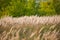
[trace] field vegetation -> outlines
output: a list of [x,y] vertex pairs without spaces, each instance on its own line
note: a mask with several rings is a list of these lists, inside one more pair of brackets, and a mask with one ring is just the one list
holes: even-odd
[[28,16],[13,18],[15,17],[10,17],[6,16],[8,17],[4,17],[0,19],[0,40],[60,40],[60,16],[45,16],[41,17],[35,16],[29,16],[28,18]]
[[0,0],[0,40],[60,40],[60,0]]

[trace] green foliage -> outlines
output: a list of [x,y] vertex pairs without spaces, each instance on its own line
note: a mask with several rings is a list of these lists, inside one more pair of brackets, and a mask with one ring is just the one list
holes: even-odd
[[53,0],[54,2],[54,7],[57,14],[60,14],[60,0]]
[[38,7],[41,8],[37,10],[45,12],[44,15],[52,15],[53,14],[54,16],[55,12],[53,5],[53,2],[52,1],[49,1],[45,2],[40,2],[40,6]]
[[[31,16],[32,15],[44,16],[44,15],[55,15],[57,11],[58,12],[59,11],[59,7],[57,8],[57,6],[53,4],[55,3],[55,1],[51,0],[50,1],[46,1],[46,2],[43,1],[43,2],[39,1],[37,4],[35,0],[0,0],[0,15],[3,16],[5,15],[5,16],[8,15],[8,16],[19,17],[19,16],[25,16],[26,15],[26,16]],[[1,5],[1,4],[3,4]],[[54,6],[53,6],[54,5]],[[56,11],[56,12],[55,11]]]
[[3,7],[4,9],[7,5],[8,7],[8,5],[11,0],[0,0],[0,7],[1,11]]

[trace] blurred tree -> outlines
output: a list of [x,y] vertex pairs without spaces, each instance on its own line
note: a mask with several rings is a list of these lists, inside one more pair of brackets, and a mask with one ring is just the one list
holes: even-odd
[[13,0],[9,3],[11,4],[9,5],[5,8],[5,12],[6,12],[11,16],[17,17],[16,16],[18,17],[19,16],[29,15],[27,16],[32,15],[36,14],[35,13],[35,9],[34,11],[35,7],[35,3],[34,5],[35,0]]
[[11,4],[8,4],[12,1],[10,0],[0,0],[0,17],[4,15],[7,15],[6,11],[5,13],[5,8],[9,5]]
[[40,1],[40,3],[38,11],[42,11],[43,13],[43,15],[52,15],[53,14],[54,16],[55,12],[53,5],[53,1],[51,0],[47,0],[49,1]]
[[27,0],[27,4],[26,8],[27,10],[26,15],[35,15],[35,0]]
[[0,11],[3,7],[4,8],[10,4],[8,3],[12,0],[0,0]]
[[16,17],[21,16],[26,14],[24,14],[25,4],[25,0],[13,0],[10,2],[10,6],[7,6],[5,10],[7,10],[10,16]]
[[55,10],[57,14],[60,14],[60,0],[53,0]]
[[[46,15],[55,15],[57,11],[57,15],[58,14],[60,13],[59,9],[60,7],[59,8],[60,2],[59,4],[60,0],[59,2],[56,0],[0,0],[0,15],[2,16],[3,15],[7,15],[15,17],[23,16],[28,15],[26,16],[35,15],[41,16]],[[56,12],[55,13],[55,11],[56,11]]]

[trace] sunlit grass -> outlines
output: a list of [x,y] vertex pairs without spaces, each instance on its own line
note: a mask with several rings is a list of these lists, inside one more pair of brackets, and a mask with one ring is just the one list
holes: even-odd
[[60,16],[52,16],[48,17],[50,16],[44,17],[30,16],[31,17],[25,16],[23,17],[16,18],[10,17],[5,17],[0,19],[0,40],[59,40],[60,39],[59,35],[60,37],[60,32],[59,34],[60,30]]

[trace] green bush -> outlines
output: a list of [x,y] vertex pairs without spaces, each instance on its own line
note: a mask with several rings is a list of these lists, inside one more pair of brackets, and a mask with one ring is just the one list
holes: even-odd
[[[43,3],[40,2],[39,3],[36,3],[36,1],[35,0],[29,0],[28,2],[27,0],[10,0],[10,1],[8,1],[7,0],[5,1],[5,0],[1,1],[1,4],[0,4],[1,6],[0,6],[0,15],[3,16],[5,15],[13,16],[13,17],[19,17],[19,16],[31,16],[32,15],[44,16],[44,15],[48,15],[49,16],[49,15],[56,15],[56,13],[55,13],[55,9],[54,10],[53,3],[51,1],[49,6],[49,3],[46,2],[48,5],[45,4],[44,2],[44,4],[45,6],[42,6],[43,5]],[[3,3],[3,5],[1,5]],[[6,4],[4,5],[4,4]],[[4,2],[4,3],[3,2]],[[56,9],[57,10],[57,9]],[[58,10],[59,11],[59,10]]]
[[54,2],[54,7],[57,14],[60,15],[60,0],[52,0],[54,1],[53,4]]

